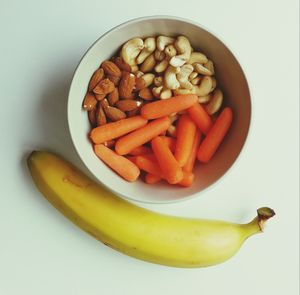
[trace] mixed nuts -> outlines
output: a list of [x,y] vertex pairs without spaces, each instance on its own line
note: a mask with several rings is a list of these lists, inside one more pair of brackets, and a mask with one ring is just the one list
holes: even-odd
[[[217,86],[217,82],[214,76],[215,72],[213,62],[202,52],[194,51],[188,38],[184,36],[179,36],[175,38],[167,36],[157,36],[159,37],[135,38],[131,39],[122,46],[119,56],[113,57],[109,60],[104,61],[91,77],[83,103],[83,109],[87,110],[90,123],[93,127],[106,124],[107,122],[116,121],[139,114],[140,107],[152,100],[166,99],[179,94],[197,94],[199,102],[211,116],[220,110],[223,100],[223,93]],[[176,137],[176,113],[172,118],[173,122],[168,131],[169,136]]]

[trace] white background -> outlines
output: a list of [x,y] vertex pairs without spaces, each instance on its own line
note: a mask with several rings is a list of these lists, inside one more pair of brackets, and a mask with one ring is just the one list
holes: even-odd
[[[197,0],[171,1],[167,0],[133,1],[10,1],[0,0],[0,51],[1,130],[0,161],[1,202],[0,209],[0,294],[6,295],[67,294],[77,295],[112,294],[156,294],[257,295],[264,294],[281,295],[298,295],[299,205],[299,91],[299,56],[299,6],[298,1],[201,1]],[[264,234],[258,235],[249,239],[239,253],[226,263],[205,269],[179,269],[155,265],[130,258],[106,247],[80,230],[52,208],[33,186],[26,167],[26,157],[32,149],[48,149],[59,153],[80,166],[80,162],[71,144],[66,121],[67,94],[73,71],[84,52],[99,36],[116,25],[135,17],[156,14],[167,14],[189,18],[200,23],[220,36],[236,55],[245,71],[251,87],[253,106],[252,128],[245,148],[234,168],[219,182],[200,196],[186,202],[164,205],[142,205],[150,209],[175,215],[216,218],[244,223],[254,217],[256,208],[267,205],[275,209],[277,216],[270,221]]]

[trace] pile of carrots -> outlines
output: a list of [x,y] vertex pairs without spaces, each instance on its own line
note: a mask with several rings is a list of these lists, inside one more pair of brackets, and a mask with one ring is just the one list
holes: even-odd
[[[142,107],[140,116],[133,117],[106,124],[92,129],[90,137],[94,145],[95,154],[107,165],[127,181],[134,181],[138,179],[141,170],[146,173],[144,179],[146,183],[151,184],[157,183],[161,180],[165,180],[170,184],[175,184],[187,187],[191,186],[194,180],[194,176],[193,171],[196,159],[203,163],[208,163],[215,153],[229,129],[232,121],[232,110],[228,107],[224,108],[214,122],[202,106],[198,102],[198,97],[195,95],[188,94],[175,96],[166,100],[161,100],[146,104]],[[176,139],[169,137],[163,135],[171,124],[169,115],[183,111],[187,111],[179,117],[177,125],[177,134]],[[116,139],[115,147],[114,151],[105,145],[106,142]]]

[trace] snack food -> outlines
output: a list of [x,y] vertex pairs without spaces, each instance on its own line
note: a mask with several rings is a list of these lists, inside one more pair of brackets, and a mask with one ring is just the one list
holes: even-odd
[[[83,109],[87,111],[92,130],[89,135],[96,151],[97,145],[102,144],[116,155],[122,156],[122,160],[127,157],[130,161],[131,170],[146,173],[144,178],[146,183],[153,184],[163,179],[170,183],[185,186],[191,186],[194,178],[193,169],[195,165],[196,158],[203,163],[207,163],[213,156],[229,129],[232,119],[232,110],[227,107],[225,113],[231,113],[231,119],[226,120],[226,128],[220,127],[220,121],[224,123],[223,115],[218,119],[224,101],[222,92],[217,86],[214,63],[203,53],[195,50],[186,36],[162,36],[154,37],[150,36],[144,39],[137,37],[129,40],[123,45],[118,55],[102,62],[100,66],[93,74],[89,83],[86,95],[83,100]],[[107,164],[130,182],[135,180],[124,176],[124,171],[118,172],[121,167]],[[166,169],[166,163],[161,155],[165,155],[172,165]],[[100,150],[106,150],[100,146]]]

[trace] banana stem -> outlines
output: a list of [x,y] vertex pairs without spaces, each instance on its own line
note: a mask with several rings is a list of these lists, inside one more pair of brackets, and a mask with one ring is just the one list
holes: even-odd
[[275,215],[275,211],[273,209],[266,207],[262,207],[257,210],[258,217],[257,215],[257,221],[261,231],[264,231],[265,222],[269,219]]
[[246,230],[245,233],[246,237],[248,237],[254,234],[259,233],[264,231],[264,229],[266,221],[275,215],[275,211],[270,208],[266,207],[262,207],[257,210],[257,216],[249,223],[244,225]]

